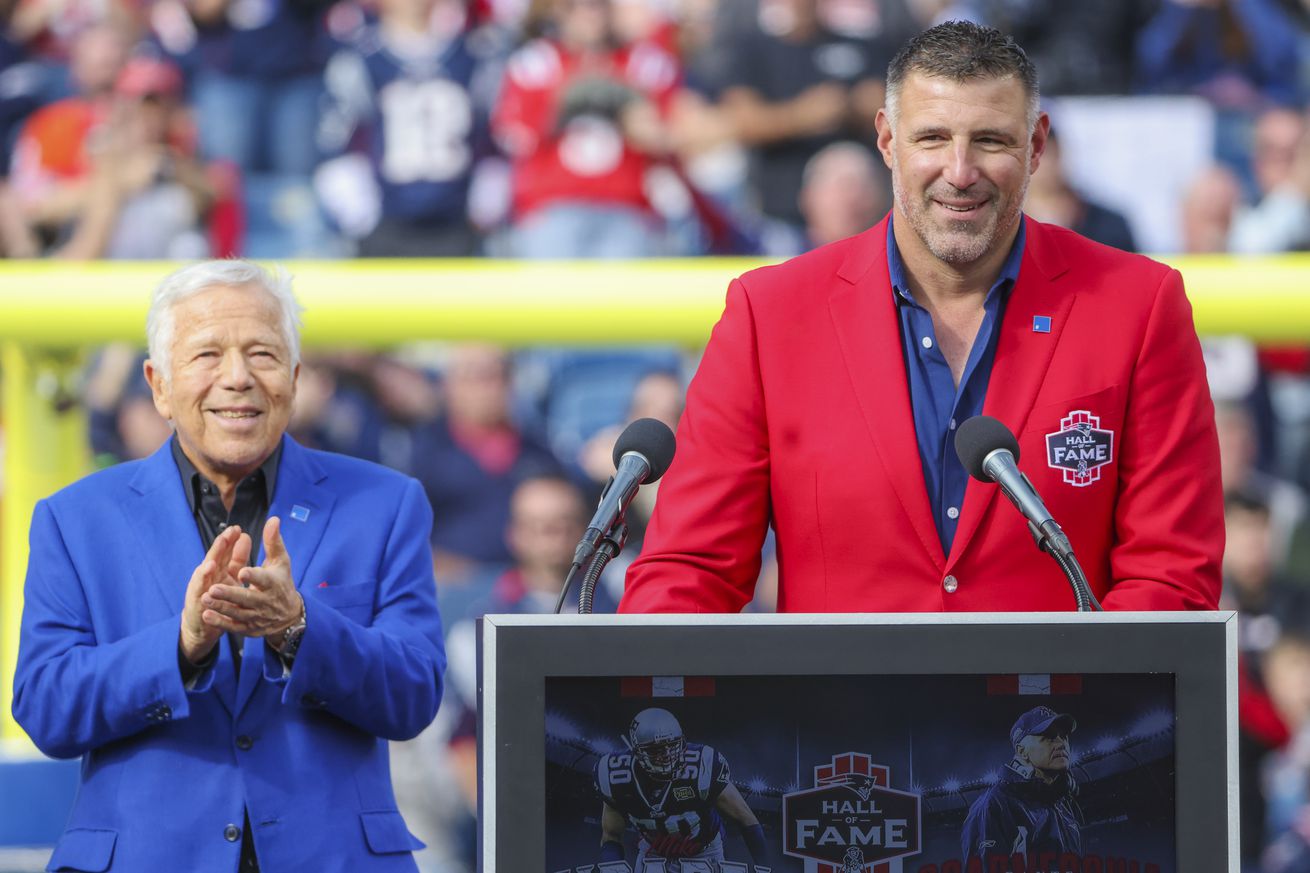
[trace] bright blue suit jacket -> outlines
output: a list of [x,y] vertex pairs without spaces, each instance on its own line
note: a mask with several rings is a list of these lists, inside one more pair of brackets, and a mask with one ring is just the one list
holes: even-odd
[[440,702],[445,661],[429,545],[432,514],[418,482],[375,464],[306,449],[285,437],[269,516],[278,516],[306,612],[307,630],[289,674],[261,638],[245,639],[239,682],[227,640],[220,641],[218,661],[187,690],[176,661],[185,587],[205,552],[168,444],[149,458],[100,471],[40,502],[35,510],[13,701],[14,717],[48,756],[82,758],[81,784],[72,814],[48,870],[235,872],[245,809],[262,867],[270,871],[413,871],[412,850],[423,846],[408,831],[393,800],[386,740],[412,738],[433,720]]

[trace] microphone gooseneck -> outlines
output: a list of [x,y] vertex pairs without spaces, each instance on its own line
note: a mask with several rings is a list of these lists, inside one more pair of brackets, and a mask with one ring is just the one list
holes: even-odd
[[[642,418],[629,424],[616,441],[613,452],[616,471],[603,490],[597,509],[575,551],[575,555],[557,602],[555,612],[560,612],[573,578],[582,567],[588,567],[584,580],[590,580],[593,585],[606,563],[620,552],[626,538],[626,528],[623,524],[625,513],[641,485],[656,481],[665,473],[672,462],[676,446],[674,435],[668,426],[656,419]],[[585,600],[580,599],[579,612],[590,612],[590,590],[584,590]]]

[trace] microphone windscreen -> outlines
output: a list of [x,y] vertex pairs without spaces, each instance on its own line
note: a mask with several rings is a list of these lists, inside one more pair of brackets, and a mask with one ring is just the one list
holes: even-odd
[[998,448],[1009,451],[1017,463],[1020,454],[1017,439],[1005,424],[990,416],[979,415],[965,421],[958,429],[954,440],[956,452],[962,464],[973,478],[986,482],[992,481],[983,468],[986,457]]
[[617,439],[613,451],[613,460],[616,468],[619,464],[622,456],[630,452],[635,452],[646,458],[650,465],[650,473],[646,483],[658,480],[667,470],[673,459],[676,445],[674,434],[668,426],[659,420],[651,418],[643,418],[630,423]]

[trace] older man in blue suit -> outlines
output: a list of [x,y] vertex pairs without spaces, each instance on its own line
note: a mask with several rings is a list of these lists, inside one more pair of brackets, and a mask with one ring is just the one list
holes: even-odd
[[34,515],[13,707],[15,717],[47,755],[82,758],[82,779],[74,810],[47,869],[89,871],[414,871],[413,850],[420,847],[397,811],[389,776],[386,740],[414,737],[434,718],[441,696],[444,655],[428,541],[433,516],[418,482],[373,464],[305,449],[285,435],[298,376],[299,311],[286,277],[243,262],[207,262],[179,270],[156,289],[147,322],[150,357],[144,368],[156,404],[176,433],[153,457],[95,473],[38,504]]

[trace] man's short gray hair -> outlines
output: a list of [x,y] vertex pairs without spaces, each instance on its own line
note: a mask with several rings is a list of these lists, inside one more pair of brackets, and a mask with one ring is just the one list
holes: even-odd
[[203,291],[220,286],[254,286],[266,291],[279,311],[279,328],[287,344],[293,369],[300,361],[301,307],[291,290],[291,276],[280,266],[271,271],[249,261],[230,259],[205,261],[181,268],[168,275],[155,289],[147,316],[146,327],[149,357],[166,380],[170,375],[171,353],[175,330],[174,307],[180,302]]
[[889,65],[886,82],[885,109],[894,129],[897,120],[900,92],[906,78],[913,73],[934,78],[942,78],[959,83],[1013,77],[1024,87],[1027,98],[1027,127],[1030,134],[1035,129],[1040,109],[1040,96],[1036,69],[1023,50],[1014,40],[997,29],[965,21],[948,21],[924,31],[913,38],[898,52]]

